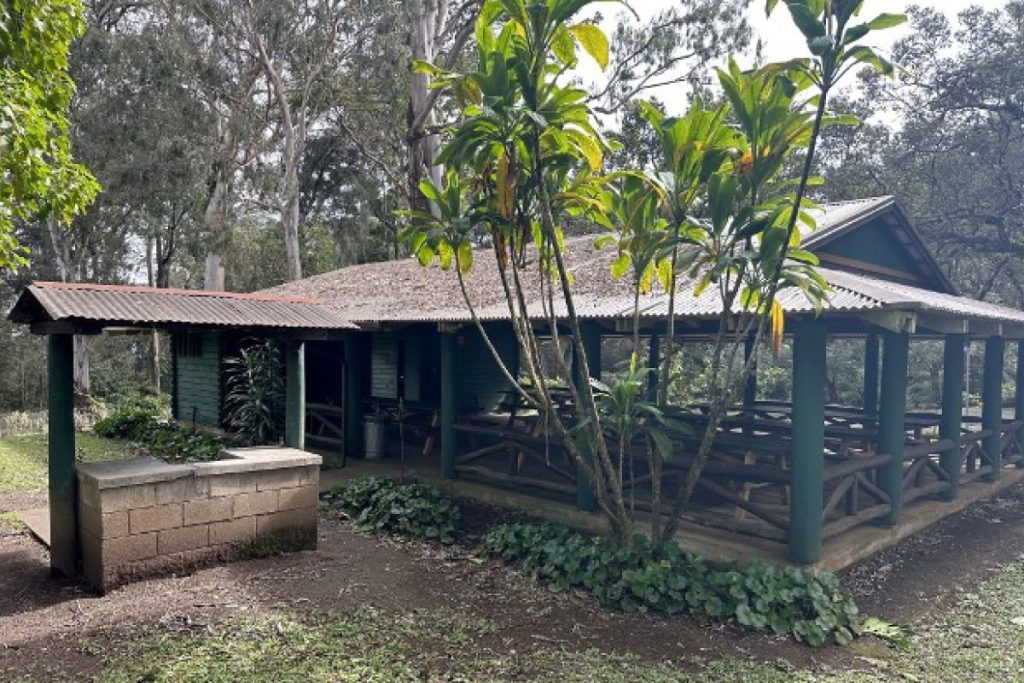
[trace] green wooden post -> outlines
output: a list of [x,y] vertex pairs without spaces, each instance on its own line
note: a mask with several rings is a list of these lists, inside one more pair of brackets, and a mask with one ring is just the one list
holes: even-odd
[[814,563],[821,558],[824,472],[824,437],[826,362],[826,331],[824,325],[815,321],[798,321],[794,326],[793,372],[792,395],[793,404],[792,421],[791,486],[790,504],[789,555],[793,562],[804,564]]
[[982,429],[993,433],[983,441],[982,448],[987,455],[991,469],[984,479],[991,481],[998,479],[1001,468],[1001,436],[1003,401],[1002,396],[1002,381],[1004,365],[1005,345],[1002,337],[994,336],[986,338],[982,388]]
[[457,437],[454,429],[458,405],[456,391],[456,336],[453,332],[442,331],[440,335],[440,380],[441,396],[440,419],[440,443],[442,474],[447,479],[455,479],[457,475],[455,459],[457,454]]
[[648,391],[652,394],[656,392],[658,379],[657,371],[661,364],[660,341],[660,337],[656,334],[652,334],[649,343],[649,350],[647,367],[654,369],[654,372],[648,374]]
[[[751,371],[746,380],[744,388],[744,396],[743,400],[744,406],[752,406],[756,404],[758,383],[756,360]],[[748,363],[755,352],[755,339],[754,335],[748,335],[744,343],[744,363]]]
[[[1024,420],[1024,340],[1017,341],[1017,361],[1015,377],[1015,396],[1014,411],[1015,421]],[[1018,432],[1017,436],[1018,440],[1024,441],[1024,426]],[[1018,463],[1019,467],[1023,463]]]
[[50,527],[50,562],[52,571],[71,578],[77,574],[79,561],[77,509],[77,484],[75,468],[75,441],[73,375],[73,334],[50,334],[48,340],[48,356],[49,364],[48,389],[48,476]]
[[869,334],[865,340],[863,397],[862,402],[864,413],[872,416],[877,415],[878,408],[879,368],[879,338],[877,334]]
[[[601,349],[601,330],[599,326],[593,323],[581,323],[582,342],[587,359],[591,378],[601,380]],[[597,508],[595,497],[591,482],[582,468],[578,466],[576,470],[577,495],[577,506],[580,510],[588,512],[595,512]],[[580,371],[581,364],[574,358],[573,367],[575,375],[574,380],[578,386],[586,380]],[[581,455],[592,465],[593,455],[589,448],[584,448]]]
[[285,441],[287,446],[301,450],[305,448],[306,396],[305,383],[304,342],[298,340],[289,340],[286,344],[286,402]]
[[344,339],[344,407],[345,413],[344,442],[346,458],[358,458],[363,456],[364,425],[361,401],[364,372],[364,360],[362,353],[364,337],[358,333],[348,333]]
[[[963,391],[964,382],[966,334],[950,334],[945,337],[944,344],[943,378],[942,385],[942,409],[940,425],[940,438],[957,440],[961,439]],[[950,478],[950,486],[946,494],[946,500],[954,500],[958,494],[962,461],[962,450],[959,446],[940,455],[940,465]]]
[[887,332],[883,334],[884,344],[883,348],[878,433],[878,449],[880,453],[892,455],[893,459],[890,464],[878,470],[877,478],[879,487],[890,496],[890,512],[884,523],[894,525],[899,522],[902,510],[903,459],[906,437],[905,429],[907,373],[909,349],[909,334]]

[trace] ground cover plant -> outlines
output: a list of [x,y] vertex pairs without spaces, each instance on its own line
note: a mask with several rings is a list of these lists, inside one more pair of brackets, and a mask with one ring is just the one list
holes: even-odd
[[813,646],[823,646],[831,636],[839,643],[848,644],[858,632],[859,613],[853,600],[845,593],[835,575],[794,568],[785,568],[755,559],[742,567],[734,564],[713,565],[679,548],[673,541],[656,547],[640,535],[629,545],[618,545],[605,538],[585,536],[555,524],[511,524],[495,527],[484,537],[484,546],[489,553],[522,568],[544,584],[562,589],[583,588],[594,594],[603,605],[628,611],[645,610],[667,614],[694,613],[731,621],[748,628],[790,635]]
[[170,462],[198,462],[216,460],[224,448],[248,444],[245,440],[237,436],[226,436],[210,434],[183,427],[166,415],[159,400],[152,397],[123,401],[112,413],[94,425],[94,431],[98,436],[110,439],[122,439],[137,443],[144,452]]
[[377,476],[358,479],[343,487],[336,487],[320,497],[327,509],[335,508],[340,509],[352,519],[357,527],[364,530],[401,536],[450,543],[454,541],[459,531],[461,520],[461,511],[455,503],[431,486],[417,480],[403,481]]

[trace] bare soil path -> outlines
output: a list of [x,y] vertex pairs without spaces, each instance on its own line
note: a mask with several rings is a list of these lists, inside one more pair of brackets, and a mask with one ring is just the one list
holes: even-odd
[[[504,566],[472,559],[471,546],[448,548],[380,539],[355,532],[345,522],[323,517],[318,551],[208,568],[187,576],[158,579],[132,584],[99,598],[77,583],[50,579],[46,551],[28,535],[0,524],[0,681],[24,675],[32,679],[87,678],[102,668],[104,648],[95,645],[154,624],[176,624],[197,629],[225,619],[281,609],[297,614],[346,612],[367,607],[399,612],[444,609],[494,623],[494,628],[470,646],[500,653],[552,646],[578,650],[596,647],[615,653],[630,653],[652,661],[692,661],[694,657],[750,659],[761,662],[787,661],[800,668],[863,668],[870,665],[855,648],[807,648],[782,638],[754,634],[684,618],[671,619],[605,611],[584,595],[551,593]],[[979,504],[938,524],[912,540],[847,570],[843,578],[865,612],[902,623],[915,623],[954,598],[958,587],[984,580],[996,567],[1024,555],[1024,489],[1015,489],[998,499]],[[505,514],[471,504],[465,509],[471,531]],[[22,504],[0,492],[0,512]]]

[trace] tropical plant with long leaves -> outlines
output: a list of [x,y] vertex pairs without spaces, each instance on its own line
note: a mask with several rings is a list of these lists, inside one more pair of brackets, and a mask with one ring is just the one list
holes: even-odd
[[[726,102],[713,108],[696,101],[683,117],[667,117],[651,104],[642,108],[661,145],[664,159],[656,172],[600,175],[606,145],[586,105],[586,91],[565,83],[564,73],[575,66],[581,49],[603,67],[608,59],[608,42],[598,26],[575,19],[593,0],[486,0],[476,26],[477,68],[466,73],[447,72],[427,63],[416,66],[431,74],[437,87],[450,88],[463,110],[438,158],[447,170],[442,188],[426,180],[420,190],[432,201],[432,211],[412,214],[403,238],[421,263],[453,271],[477,329],[521,401],[536,409],[588,481],[616,539],[628,539],[634,522],[625,502],[622,459],[633,458],[628,443],[647,430],[655,541],[671,538],[706,461],[725,407],[732,401],[737,353],[748,336],[759,345],[767,329],[777,344],[783,334],[784,314],[777,294],[797,287],[818,306],[826,300],[829,290],[815,269],[816,259],[799,247],[801,234],[813,228],[812,204],[806,197],[815,147],[822,127],[844,121],[827,115],[827,92],[851,63],[885,64],[853,43],[870,31],[895,21],[884,17],[850,32],[846,26],[862,2],[786,2],[798,26],[807,31],[813,58],[742,71],[732,60],[718,75]],[[578,381],[591,376],[561,224],[568,216],[583,216],[605,228],[597,246],[617,248],[611,277],[629,277],[634,297],[634,359],[639,357],[639,297],[659,287],[669,296],[668,349],[652,391],[632,373],[617,387]],[[701,297],[716,296],[720,312],[708,390],[711,408],[696,456],[668,507],[661,502],[661,464],[674,450],[665,419],[677,301],[683,292]],[[511,325],[523,359],[522,378],[506,367],[478,316],[465,281],[473,266],[475,242],[491,245]],[[551,393],[553,381],[543,362],[537,330],[542,328],[556,347],[555,362],[572,398],[572,415],[560,413]],[[794,157],[804,154],[803,174],[795,178],[785,172]],[[808,13],[821,18],[829,48],[807,20]],[[573,348],[574,368],[564,360],[563,345]],[[609,447],[608,434],[616,436],[618,449]],[[739,374],[750,373],[749,360]]]

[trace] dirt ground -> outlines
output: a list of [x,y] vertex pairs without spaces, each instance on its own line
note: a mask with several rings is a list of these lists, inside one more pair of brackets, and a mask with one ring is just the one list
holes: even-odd
[[[870,664],[852,649],[835,647],[812,649],[782,638],[754,634],[684,618],[671,619],[606,611],[581,594],[553,594],[503,566],[473,559],[471,544],[450,548],[380,539],[355,532],[343,521],[322,516],[318,551],[207,568],[187,576],[152,580],[130,585],[99,598],[76,582],[50,579],[46,551],[27,534],[0,525],[0,680],[55,671],[81,679],[97,672],[102,664],[103,641],[154,624],[175,624],[192,629],[227,618],[281,608],[296,613],[350,611],[362,606],[401,611],[448,609],[488,620],[496,627],[472,645],[485,650],[529,652],[532,647],[553,646],[579,650],[598,646],[617,653],[632,653],[655,662],[732,657],[770,663],[784,658],[796,667],[864,668]],[[909,625],[922,619],[954,596],[957,587],[983,580],[995,567],[1024,555],[1024,491],[1022,487],[943,521],[913,539],[844,572],[844,579],[864,612]],[[504,513],[469,504],[464,513],[471,533]],[[0,494],[0,513],[42,498],[41,494]]]

